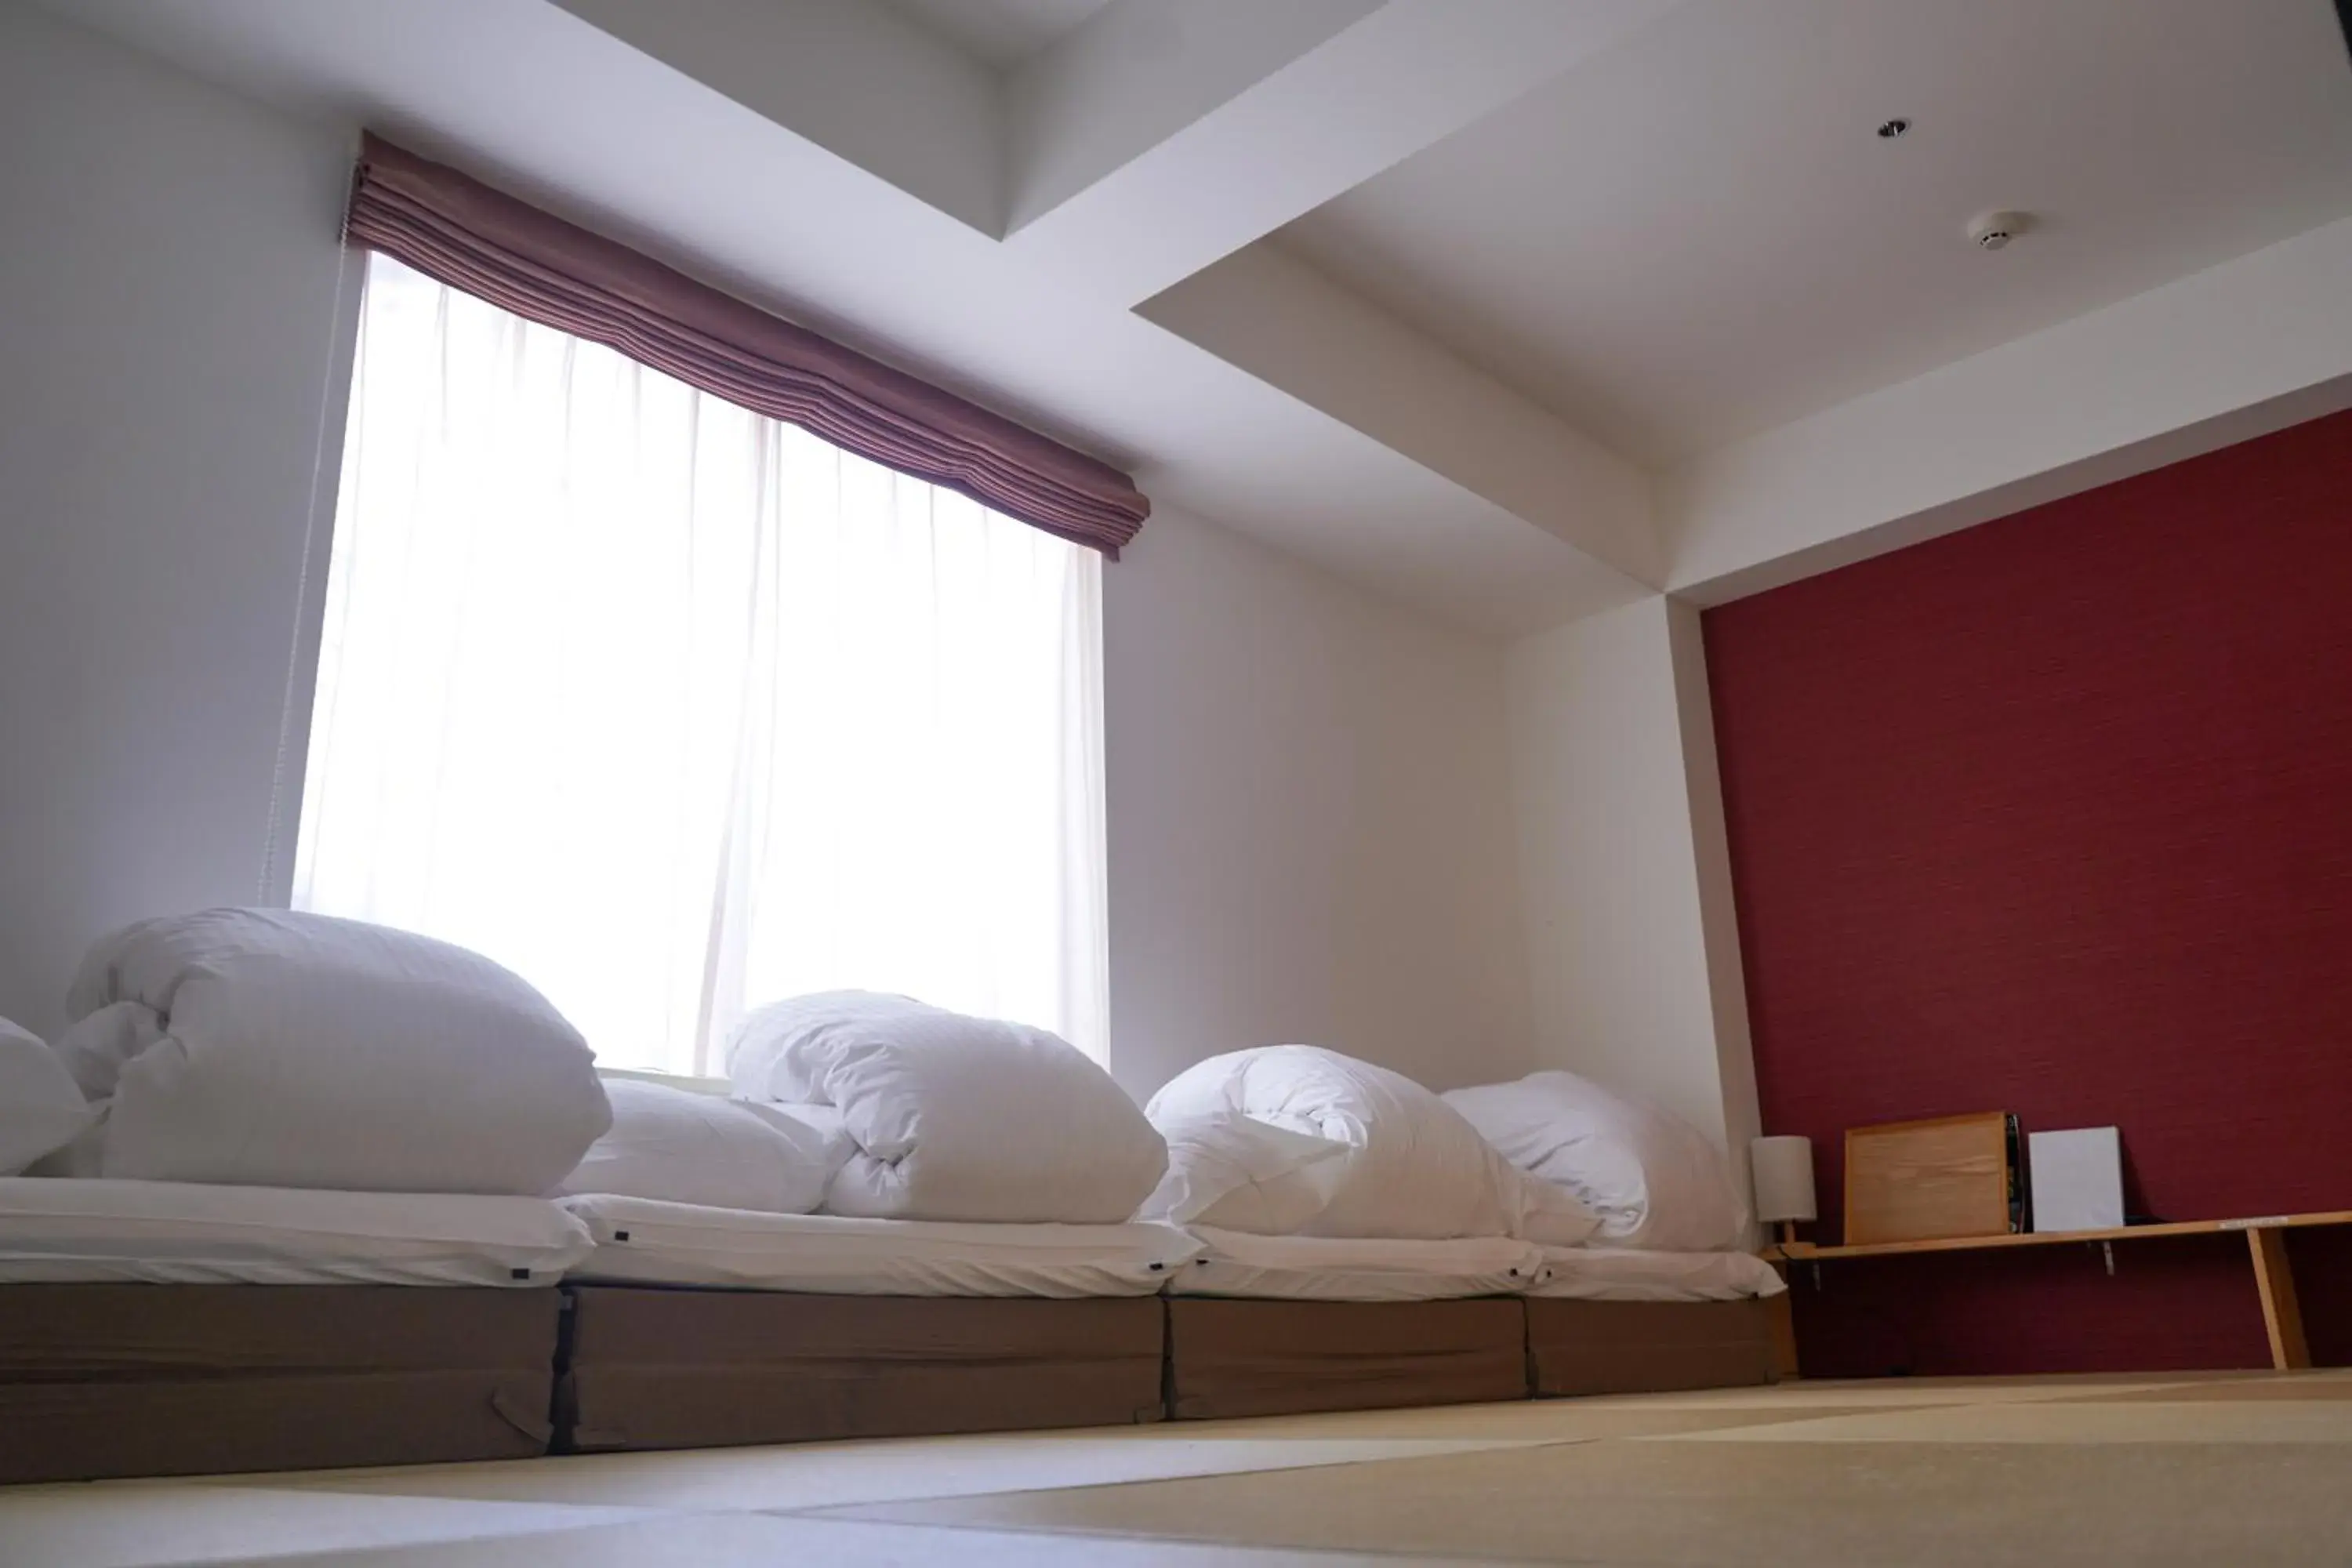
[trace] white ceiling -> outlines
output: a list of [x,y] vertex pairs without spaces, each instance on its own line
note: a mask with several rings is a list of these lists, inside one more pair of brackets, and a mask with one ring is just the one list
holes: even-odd
[[988,66],[1008,71],[1034,57],[1109,5],[1111,0],[887,0],[887,4]]
[[[2329,0],[1733,0],[1687,7],[1624,46],[1344,195],[1282,232],[1280,242],[1628,456],[1657,464],[1782,424],[2352,213],[2352,75]],[[2039,213],[2039,229],[1997,255],[1977,252],[1962,233],[1971,216],[1995,207]],[[1878,140],[1875,126],[1897,114],[1914,121],[1901,140]]]
[[[1521,634],[1663,587],[1733,580],[1819,545],[1824,518],[1849,538],[2107,453],[2235,409],[2352,404],[2352,312],[2343,309],[2352,210],[2352,75],[2326,0],[43,0],[55,10],[243,92],[339,127],[369,125],[1129,468],[1158,505],[1197,511],[1428,615],[1488,634]],[[2026,416],[1996,375],[1916,397],[1873,390],[2012,341],[2079,416]],[[2145,326],[2073,333],[2095,307],[2179,278],[2197,286]],[[1973,251],[1959,226],[1993,205],[2039,209],[2045,226],[1998,256]],[[1789,442],[1748,460],[1718,442],[1770,426]],[[1870,133],[1890,113],[1917,123],[1892,144]],[[2308,230],[2301,247],[2212,264]],[[2154,376],[2196,395],[2138,397]]]

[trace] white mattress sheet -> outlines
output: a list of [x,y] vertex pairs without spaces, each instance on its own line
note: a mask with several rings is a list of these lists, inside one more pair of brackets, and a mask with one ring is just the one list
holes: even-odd
[[366,1193],[109,1179],[0,1177],[0,1283],[110,1282],[292,1285],[364,1284],[528,1287],[551,1285],[593,1249],[586,1228],[551,1202],[530,1197]]
[[1416,1240],[1264,1237],[1196,1226],[1192,1231],[1205,1247],[1170,1284],[1173,1295],[1333,1301],[1417,1301],[1523,1293],[1541,1277],[1543,1248],[1507,1237]]
[[1136,1223],[1108,1226],[928,1222],[813,1215],[777,1215],[591,1194],[557,1200],[586,1225],[596,1244],[593,1256],[571,1274],[578,1280],[739,1288],[809,1293],[941,1297],[1126,1297],[1152,1295],[1199,1250],[1199,1244],[1173,1226]]
[[1756,1255],[1743,1252],[1680,1253],[1608,1247],[1544,1248],[1546,1278],[1528,1294],[1540,1297],[1625,1301],[1704,1301],[1773,1296],[1787,1289],[1779,1273]]

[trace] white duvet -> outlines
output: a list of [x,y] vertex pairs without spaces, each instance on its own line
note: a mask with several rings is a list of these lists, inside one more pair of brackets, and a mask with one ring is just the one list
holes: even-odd
[[1284,1045],[1230,1053],[1197,1064],[1160,1089],[1146,1114],[1170,1127],[1237,1115],[1349,1146],[1333,1172],[1318,1171],[1318,1183],[1327,1183],[1328,1202],[1295,1228],[1302,1236],[1412,1239],[1512,1236],[1548,1244],[1574,1245],[1593,1232],[1596,1218],[1563,1189],[1528,1180],[1492,1148],[1468,1121],[1433,1093],[1398,1073],[1319,1047]]
[[852,1147],[837,1113],[828,1109],[751,1102],[642,1079],[613,1078],[604,1084],[614,1112],[613,1125],[557,1189],[560,1195],[608,1194],[730,1210],[800,1215],[817,1210]]
[[1506,1157],[1538,1181],[1571,1194],[1600,1218],[1592,1244],[1689,1254],[1736,1248],[1747,1236],[1748,1214],[1722,1152],[1696,1128],[1659,1107],[1621,1096],[1570,1072],[1547,1068],[1513,1082],[1454,1090],[1444,1097]]
[[43,1041],[7,1020],[0,1018],[0,1177],[13,1175],[70,1142],[89,1125],[95,1114],[60,1058]]
[[107,1177],[358,1191],[542,1195],[562,1180],[610,1123],[610,1109],[586,1043],[527,983],[482,956],[433,939],[349,921],[287,910],[221,909],[142,922],[103,939],[91,948],[68,994],[74,1025],[56,1046],[85,1093],[105,1106],[97,1173]]
[[1265,1236],[1294,1235],[1328,1206],[1342,1180],[1353,1148],[1346,1143],[1232,1112],[1208,1116],[1163,1116],[1154,1123],[1169,1144],[1168,1173],[1140,1209],[1138,1218]]
[[1066,1042],[1041,1028],[957,1015],[902,997],[838,991],[765,1006],[744,1021],[730,1047],[729,1069],[736,1092],[749,1100],[833,1107],[856,1146],[829,1187],[824,1209],[842,1215],[922,1220],[1097,1225],[1126,1222],[1161,1180],[1168,1152],[1160,1136],[1106,1071]]

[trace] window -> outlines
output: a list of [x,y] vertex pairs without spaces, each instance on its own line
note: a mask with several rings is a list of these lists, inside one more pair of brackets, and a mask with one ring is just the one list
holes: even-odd
[[764,1001],[832,986],[881,989],[1053,1028],[1099,1058],[1107,1026],[1099,668],[1100,557],[950,491],[900,475],[563,332],[531,323],[377,255],[371,257],[332,552],[296,867],[296,907],[415,930],[478,949],[530,979],[575,1021],[607,1065],[714,1073],[734,1022]]

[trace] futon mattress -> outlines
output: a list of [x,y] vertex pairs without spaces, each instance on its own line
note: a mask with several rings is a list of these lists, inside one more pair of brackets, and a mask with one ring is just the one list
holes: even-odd
[[1201,1247],[1176,1227],[1153,1224],[1095,1226],[957,1223],[767,1214],[608,1195],[586,1195],[558,1200],[593,1235],[594,1252],[572,1278],[594,1282],[722,1287],[833,1295],[1073,1298],[1151,1296]]
[[0,1177],[0,1282],[546,1287],[593,1250],[587,1228],[550,1201],[525,1197],[337,1192],[131,1180]]
[[1777,1271],[1755,1255],[1742,1252],[1667,1252],[1611,1247],[1545,1248],[1545,1278],[1528,1293],[1538,1297],[1610,1301],[1690,1302],[1770,1297],[1787,1289]]
[[1255,1236],[1201,1226],[1192,1232],[1204,1246],[1200,1255],[1178,1271],[1169,1289],[1173,1295],[1291,1300],[1384,1302],[1426,1301],[1520,1293],[1539,1280],[1543,1265],[1543,1251],[1531,1244],[1501,1237],[1442,1240],[1400,1240]]

